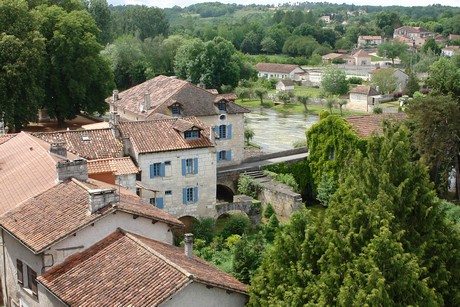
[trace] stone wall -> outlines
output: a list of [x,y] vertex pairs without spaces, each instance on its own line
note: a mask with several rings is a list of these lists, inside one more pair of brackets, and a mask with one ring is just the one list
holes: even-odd
[[293,191],[291,187],[288,186],[283,183],[272,180],[272,181],[263,182],[264,188],[259,192],[258,197],[264,207],[270,203],[274,209],[275,213],[279,216],[289,218],[294,211],[301,209],[302,205],[302,200],[301,195]]

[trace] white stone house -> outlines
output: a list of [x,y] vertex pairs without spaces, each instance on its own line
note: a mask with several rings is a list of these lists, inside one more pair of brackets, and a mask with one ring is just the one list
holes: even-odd
[[460,53],[460,46],[447,46],[441,49],[441,54],[448,57],[451,57],[456,54]]
[[362,49],[361,49],[352,55],[355,60],[355,65],[360,66],[366,66],[371,65],[371,57],[367,52]]
[[221,95],[212,91],[196,86],[189,82],[166,76],[159,76],[119,93],[115,91],[113,96],[106,99],[113,116],[117,115],[121,121],[139,121],[170,117],[179,118],[193,116],[218,132],[215,140],[216,152],[221,158],[218,163],[218,167],[241,163],[244,157],[244,114],[250,111],[234,103],[235,97],[231,95]]
[[[211,139],[216,132],[194,117],[187,117],[183,118],[173,118],[158,120],[119,123],[119,132],[125,143],[125,149],[136,162],[141,172],[140,196],[152,204],[177,217],[190,216],[214,216],[216,199],[216,166],[220,159],[231,159],[232,149],[227,150],[224,156],[221,152],[216,153],[215,146]],[[222,130],[217,132],[231,134],[231,129],[225,126]]]
[[0,216],[0,228],[3,247],[1,269],[3,297],[7,306],[45,306],[36,278],[51,268],[63,262],[67,257],[84,250],[110,234],[120,227],[137,234],[171,244],[173,239],[171,228],[184,226],[180,221],[143,201],[136,195],[127,190],[89,179],[86,172],[86,160],[79,159],[71,161],[62,161],[57,164],[58,184],[33,197]]
[[276,91],[277,93],[282,92],[294,92],[294,82],[291,80],[279,80],[276,85]]
[[378,91],[371,87],[366,85],[358,85],[350,90],[349,95],[349,102],[347,106],[349,109],[368,112],[372,112],[374,107],[378,105],[378,100],[376,97],[380,95]]
[[359,36],[357,42],[358,47],[363,47],[372,46],[374,47],[380,45],[382,42],[382,37],[380,36]]
[[289,79],[295,81],[302,81],[305,77],[305,72],[300,66],[292,64],[287,64],[265,63],[258,63],[255,67],[258,72],[258,78],[266,78]]

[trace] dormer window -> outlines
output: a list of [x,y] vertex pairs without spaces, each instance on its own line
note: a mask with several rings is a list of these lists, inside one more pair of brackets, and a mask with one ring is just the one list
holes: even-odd
[[220,114],[221,113],[225,113],[226,111],[227,106],[226,102],[222,101],[217,104]]
[[173,117],[179,117],[180,115],[180,105],[178,104],[173,104],[171,108]]
[[194,139],[198,139],[200,137],[200,133],[199,130],[188,130],[184,132],[184,138],[187,140]]

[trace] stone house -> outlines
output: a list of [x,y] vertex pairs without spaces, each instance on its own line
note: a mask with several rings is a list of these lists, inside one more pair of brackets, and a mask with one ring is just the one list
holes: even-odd
[[372,112],[374,107],[374,106],[378,105],[378,97],[380,94],[379,92],[370,86],[366,85],[358,85],[350,90],[349,95],[349,102],[347,106],[350,109],[368,112]]
[[352,56],[355,60],[355,65],[360,66],[364,66],[371,65],[371,57],[367,52],[362,49],[361,49],[352,55]]
[[137,191],[136,187],[136,177],[139,172],[139,168],[134,164],[130,157],[124,157],[120,158],[113,158],[92,160],[88,160],[88,177],[97,180],[116,185],[122,186],[135,193]]
[[289,79],[295,81],[301,81],[305,77],[305,72],[300,66],[292,64],[286,64],[264,63],[258,63],[255,67],[258,72],[258,78],[266,78]]
[[359,36],[357,42],[358,47],[374,47],[380,45],[383,41],[381,36]]
[[460,46],[447,46],[441,49],[441,54],[448,57],[452,57],[453,55],[458,54],[460,53]]
[[[215,140],[216,152],[221,154],[224,159],[219,159],[219,166],[223,166],[242,163],[244,151],[244,116],[249,110],[238,105],[234,101],[235,97],[231,95],[221,95],[215,92],[196,86],[189,82],[166,76],[159,76],[119,93],[115,90],[113,96],[106,99],[110,106],[112,116],[116,116],[121,121],[141,121],[169,117],[180,118],[190,116],[194,116],[206,125],[219,132]],[[231,156],[223,156],[231,149]]]
[[395,29],[393,34],[393,38],[405,43],[411,47],[419,47],[423,45],[427,40],[431,38],[435,38],[436,34],[426,29],[420,27],[402,26],[402,27]]
[[343,64],[350,65],[355,65],[355,58],[349,55],[340,53],[328,53],[330,54],[323,55],[322,58],[323,64],[324,62],[326,64],[331,63],[335,60],[340,59],[343,61]]
[[119,128],[120,134],[124,141],[126,151],[135,161],[140,170],[140,195],[152,204],[177,217],[190,216],[215,216],[216,188],[216,167],[221,159],[231,159],[233,151],[229,148],[225,153],[217,152],[212,138],[219,133],[231,137],[232,130],[225,126],[223,131],[215,129],[212,130],[195,117],[183,117],[158,120],[131,122],[119,122]]
[[279,80],[276,85],[276,93],[288,91],[289,92],[294,92],[294,82],[291,80]]
[[[121,306],[194,306],[198,307],[225,306],[243,306],[247,301],[247,287],[231,276],[193,255],[191,242],[186,240],[186,249],[181,248],[123,230],[118,229],[83,252],[68,258],[65,262],[50,269],[38,278],[40,298],[43,294],[42,306],[109,306],[115,304]],[[65,270],[68,266],[73,270]]]

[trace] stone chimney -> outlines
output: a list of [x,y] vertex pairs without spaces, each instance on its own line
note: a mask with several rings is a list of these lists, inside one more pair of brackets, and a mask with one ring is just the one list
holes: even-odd
[[191,233],[186,233],[184,239],[185,246],[184,247],[185,255],[188,257],[192,257],[193,255],[193,243],[194,239],[193,238],[193,234]]
[[119,200],[119,196],[116,192],[116,188],[100,188],[102,189],[97,189],[89,190],[89,208],[88,208],[91,213],[93,213],[102,208],[110,204],[111,203],[118,202]]
[[145,92],[144,95],[144,111],[145,111],[149,110],[151,106],[150,99],[150,94],[149,92]]
[[51,143],[50,149],[50,153],[63,157],[67,157],[67,152],[65,146],[64,147],[65,143],[63,142],[54,142],[56,143]]
[[87,161],[84,159],[74,159],[76,160],[71,160],[59,161],[56,166],[58,177],[58,181],[61,182],[65,180],[70,178],[74,178],[81,181],[86,181],[88,178],[88,174]]

